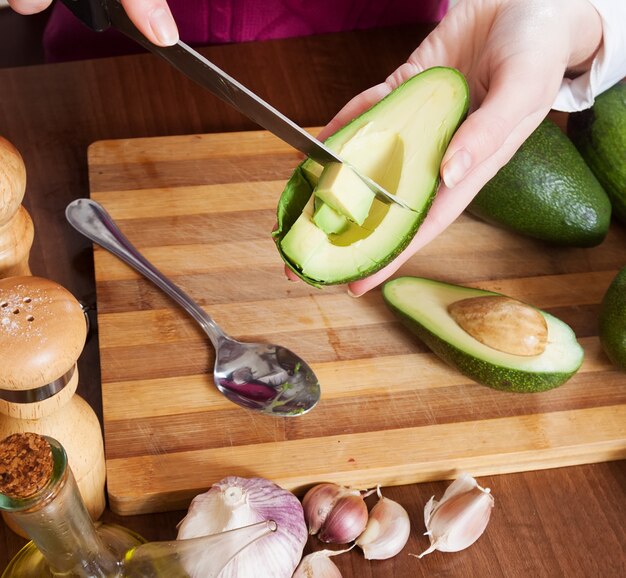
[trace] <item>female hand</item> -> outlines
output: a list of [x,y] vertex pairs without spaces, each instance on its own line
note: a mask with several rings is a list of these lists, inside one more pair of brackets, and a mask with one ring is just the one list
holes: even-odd
[[469,83],[472,111],[452,139],[441,164],[442,184],[427,217],[409,246],[394,261],[372,276],[349,284],[349,291],[354,295],[361,295],[384,281],[417,251],[433,239],[455,220],[481,189],[509,159],[546,116],[553,104],[566,71],[586,68],[601,44],[602,30],[600,17],[588,0],[461,0],[412,54],[386,81],[358,95],[345,106],[320,134],[321,140],[371,106],[408,78],[431,66],[452,66],[464,73]]
[[[179,37],[177,27],[173,18],[166,0],[121,0],[125,10],[129,17],[146,38],[155,44],[162,46],[167,46],[175,44]],[[27,15],[36,13],[44,10],[50,5],[52,0],[8,0],[9,4],[16,12]]]

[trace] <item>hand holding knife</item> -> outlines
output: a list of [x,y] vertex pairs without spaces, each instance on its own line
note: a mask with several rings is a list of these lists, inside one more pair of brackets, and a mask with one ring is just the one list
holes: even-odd
[[[339,156],[296,124],[189,46],[181,41],[172,46],[163,47],[153,44],[137,29],[128,16],[119,0],[61,0],[86,25],[96,31],[102,31],[112,27],[123,33],[147,49],[163,58],[188,77],[207,89],[268,131],[322,165],[332,162],[345,163]],[[414,210],[402,200],[391,194],[368,177],[351,167],[375,194],[378,199],[388,204],[393,203],[409,210]]]

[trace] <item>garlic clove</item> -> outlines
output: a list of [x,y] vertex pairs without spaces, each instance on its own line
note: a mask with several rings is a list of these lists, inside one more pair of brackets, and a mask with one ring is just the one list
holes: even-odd
[[489,521],[492,509],[494,505],[494,499],[489,490],[479,486],[475,479],[467,474],[463,474],[447,489],[440,502],[435,501],[433,496],[424,508],[426,530],[431,543],[430,547],[417,557],[419,558],[436,550],[444,552],[454,552],[462,550],[470,546],[483,534]]
[[331,483],[323,483],[315,486],[306,493],[302,503],[310,534],[317,534],[321,541],[332,543],[347,543],[353,541],[365,528],[367,521],[368,514],[366,505],[360,491]]
[[368,512],[367,507],[360,493],[358,494],[348,494],[343,496],[337,501],[325,520],[318,534],[319,539],[324,542],[331,543],[344,544],[355,540],[365,529],[368,518]]
[[310,535],[317,534],[337,501],[341,497],[344,488],[336,484],[330,483],[321,483],[310,489],[305,495],[302,502],[305,518],[307,522]]
[[323,550],[314,552],[307,555],[302,559],[295,572],[292,578],[342,578],[342,575],[338,568],[329,557],[334,556],[350,551],[352,547],[347,549],[338,551],[328,550]]
[[[447,487],[439,503],[441,504],[450,499],[456,495],[465,493],[479,486],[477,482],[470,474],[463,472]],[[430,499],[434,501],[434,497]]]
[[399,553],[407,543],[410,532],[410,521],[407,511],[398,503],[382,496],[379,488],[377,488],[379,499],[370,512],[369,517],[365,531],[357,538],[356,543],[363,551],[365,558],[369,560],[379,560],[391,558]]

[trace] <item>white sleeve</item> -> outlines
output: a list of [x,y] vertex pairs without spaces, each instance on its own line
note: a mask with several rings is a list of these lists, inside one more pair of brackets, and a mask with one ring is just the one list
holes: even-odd
[[602,45],[588,72],[574,79],[564,79],[553,106],[555,110],[570,112],[583,110],[592,106],[596,96],[614,85],[626,76],[626,0],[588,0],[595,8],[601,17],[603,29],[603,38]]

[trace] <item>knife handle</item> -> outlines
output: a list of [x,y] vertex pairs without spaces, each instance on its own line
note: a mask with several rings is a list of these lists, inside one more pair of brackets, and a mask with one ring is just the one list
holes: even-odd
[[67,7],[86,25],[93,30],[98,32],[103,31],[109,28],[111,24],[107,8],[107,0],[61,0],[63,4]]

